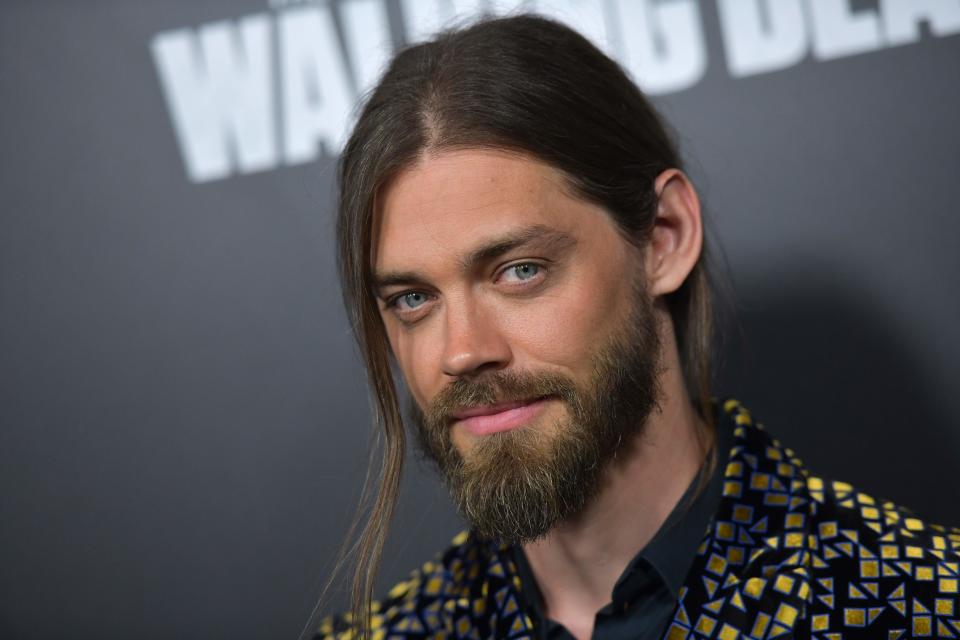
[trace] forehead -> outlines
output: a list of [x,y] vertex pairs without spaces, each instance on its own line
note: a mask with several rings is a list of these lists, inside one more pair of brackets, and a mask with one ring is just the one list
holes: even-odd
[[456,258],[483,239],[498,236],[517,228],[539,225],[572,233],[584,223],[602,219],[609,225],[609,218],[600,207],[572,196],[560,172],[552,167],[531,157],[506,151],[485,149],[465,149],[424,155],[413,165],[397,175],[380,195],[374,239],[373,256],[375,270],[413,267],[435,259]]

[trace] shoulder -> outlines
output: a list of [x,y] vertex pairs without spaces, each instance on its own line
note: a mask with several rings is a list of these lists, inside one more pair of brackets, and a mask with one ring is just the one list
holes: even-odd
[[[454,537],[449,546],[432,560],[411,572],[408,577],[391,588],[383,598],[372,603],[369,623],[373,639],[397,635],[404,637],[426,637],[453,631],[451,613],[471,601],[471,593],[477,589],[478,578],[489,572],[491,561],[495,562],[491,544],[465,531]],[[315,639],[343,640],[354,637],[349,613],[322,619]]]
[[941,637],[960,637],[960,602],[960,529],[924,521],[906,508],[859,491],[848,483],[809,475],[806,482],[815,514],[810,532],[812,582],[811,623],[813,631],[839,631],[846,637],[860,632],[866,637],[882,629],[912,637],[930,635]]
[[690,609],[712,614],[714,607],[726,623],[746,634],[769,627],[774,635],[795,630],[819,638],[911,637],[929,635],[960,638],[960,530],[925,521],[908,509],[859,490],[849,483],[824,478],[810,471],[792,450],[779,442],[736,401],[724,403],[733,437],[725,468],[723,495],[715,526],[702,548],[696,575],[710,578],[707,590],[688,582]]

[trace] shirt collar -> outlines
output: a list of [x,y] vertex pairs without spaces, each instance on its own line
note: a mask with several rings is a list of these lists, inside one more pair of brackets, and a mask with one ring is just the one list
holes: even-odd
[[[715,439],[714,445],[715,463],[711,469],[704,463],[678,502],[647,546],[638,553],[614,587],[614,600],[618,599],[618,589],[625,580],[631,568],[642,558],[658,572],[674,596],[678,596],[698,548],[710,528],[722,496],[725,463],[733,443],[733,422],[730,415],[721,408],[718,403],[714,403]],[[706,484],[698,494],[696,489],[704,480]],[[707,480],[703,477],[707,472],[711,474]]]

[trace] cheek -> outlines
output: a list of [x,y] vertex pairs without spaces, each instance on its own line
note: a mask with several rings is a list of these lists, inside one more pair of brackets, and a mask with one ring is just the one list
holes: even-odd
[[510,333],[516,337],[515,354],[533,362],[541,361],[572,369],[583,367],[618,324],[630,296],[629,289],[612,280],[606,280],[595,277],[584,277],[565,285],[561,290],[547,293],[530,301],[505,320],[510,324]]
[[427,400],[435,394],[437,374],[440,370],[440,355],[436,348],[441,344],[439,340],[432,337],[425,326],[411,332],[400,327],[393,327],[388,330],[390,345],[404,380],[414,399],[421,408],[425,407]]

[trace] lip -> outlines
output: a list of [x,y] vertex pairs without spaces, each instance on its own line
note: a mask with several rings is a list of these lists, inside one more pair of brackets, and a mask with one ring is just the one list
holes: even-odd
[[514,429],[527,424],[543,410],[550,396],[546,396],[528,400],[466,408],[451,413],[452,418],[475,436],[481,436]]

